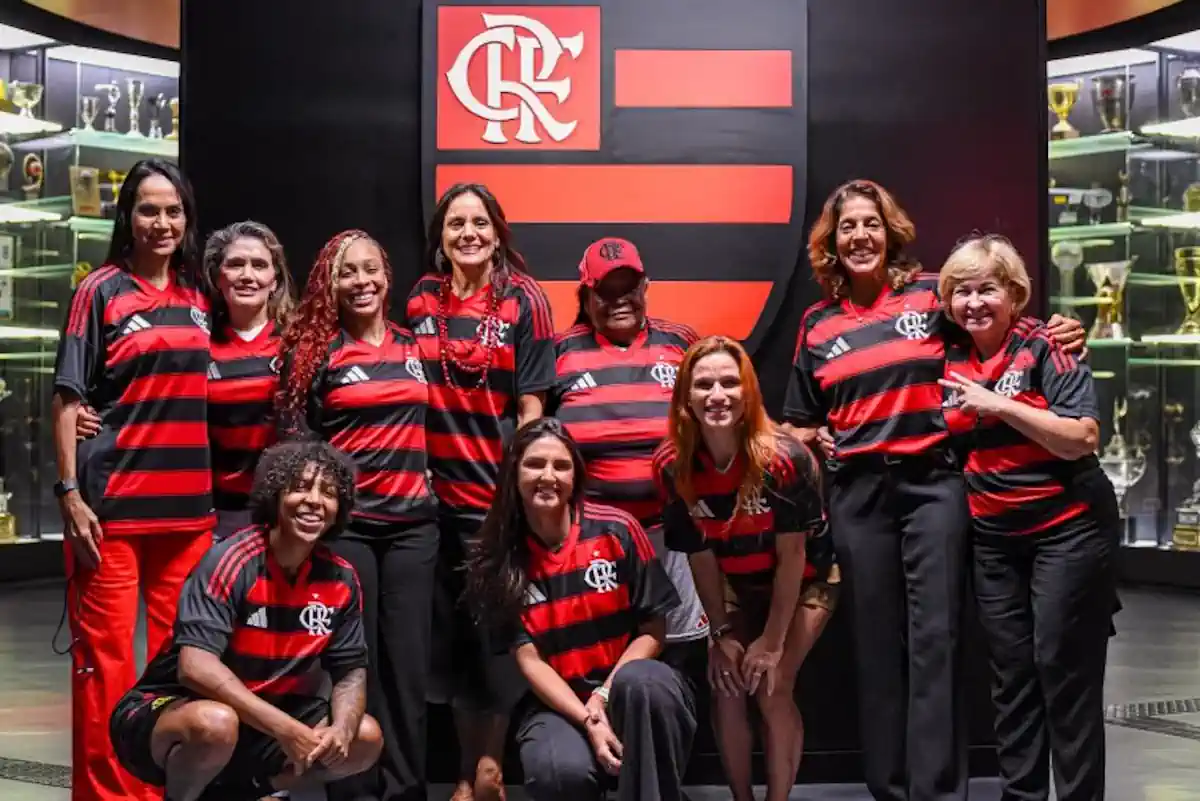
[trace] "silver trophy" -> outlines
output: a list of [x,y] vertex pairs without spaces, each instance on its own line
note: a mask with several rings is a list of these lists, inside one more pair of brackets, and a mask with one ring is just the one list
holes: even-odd
[[1181,109],[1186,118],[1190,118],[1200,115],[1200,70],[1195,67],[1189,67],[1178,77],[1177,82],[1180,98]]
[[1126,283],[1137,256],[1131,259],[1108,262],[1092,263],[1087,265],[1088,275],[1096,287],[1095,301],[1097,305],[1097,314],[1089,334],[1089,339],[1125,339],[1127,335],[1124,328],[1124,310],[1123,305]]
[[[1084,251],[1082,245],[1077,241],[1068,240],[1055,243],[1051,250],[1051,261],[1058,271],[1059,279],[1059,295],[1064,298],[1073,298],[1075,294],[1075,272],[1084,263]],[[1061,312],[1065,316],[1075,317],[1074,310],[1069,303],[1063,302]]]
[[1094,187],[1082,193],[1082,204],[1090,210],[1089,221],[1092,225],[1101,224],[1101,211],[1113,202],[1114,194],[1110,190],[1099,187]]
[[1110,481],[1114,489],[1122,517],[1126,517],[1124,501],[1128,491],[1140,481],[1146,472],[1147,462],[1142,449],[1129,447],[1121,433],[1121,422],[1127,413],[1128,405],[1124,398],[1118,398],[1114,403],[1114,433],[1099,458],[1101,468]]
[[98,98],[95,96],[82,96],[80,99],[80,108],[81,130],[88,130],[92,129],[94,121],[98,115]]
[[[1174,547],[1186,550],[1200,549],[1200,478],[1193,483],[1191,494],[1176,507],[1176,521],[1172,531],[1172,543]],[[1200,420],[1188,431],[1197,459],[1200,459]]]
[[120,97],[120,87],[115,83],[107,84],[96,84],[95,89],[102,92],[102,96],[106,95],[109,103],[108,107],[104,110],[104,119],[103,130],[106,132],[116,132],[116,106]]
[[1129,111],[1133,104],[1135,84],[1133,78],[1123,73],[1111,73],[1092,77],[1092,96],[1095,109],[1103,124],[1103,133],[1127,131]]
[[161,120],[162,111],[166,107],[167,101],[165,94],[159,93],[149,101],[149,105],[151,113],[148,138],[153,139],[162,139],[164,135]]
[[134,137],[144,136],[140,130],[140,108],[144,95],[144,81],[130,78],[127,82],[127,87],[129,103],[130,127],[127,135]]

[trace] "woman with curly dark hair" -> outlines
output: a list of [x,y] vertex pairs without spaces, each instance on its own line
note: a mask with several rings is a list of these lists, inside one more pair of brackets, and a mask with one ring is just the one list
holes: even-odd
[[[199,254],[195,206],[190,186],[175,165],[151,158],[135,163],[119,192],[113,235],[105,264],[82,280],[73,294],[59,344],[54,385],[53,414],[59,481],[54,485],[64,523],[68,585],[68,612],[72,633],[73,797],[86,800],[140,797],[146,790],[118,766],[102,722],[134,679],[134,638],[140,588],[147,612],[147,651],[154,654],[169,634],[183,580],[209,547],[214,523],[206,398],[210,348],[208,302],[198,287]],[[77,417],[85,405],[98,410],[100,435],[77,442]]]
[[511,632],[514,657],[533,691],[515,711],[526,795],[533,801],[596,801],[613,784],[620,801],[680,801],[681,785],[696,725],[694,705],[681,674],[658,659],[666,635],[666,613],[680,601],[638,520],[621,510],[583,500],[584,465],[580,450],[556,418],[541,418],[520,428],[505,455],[494,503],[481,529],[479,547],[469,564],[469,598],[493,626]]
[[318,436],[348,454],[358,467],[357,498],[346,533],[332,547],[355,567],[362,582],[365,623],[372,664],[369,706],[384,731],[385,748],[379,767],[330,787],[330,799],[424,799],[426,791],[425,709],[430,657],[431,611],[437,542],[436,503],[426,480],[426,421],[428,390],[420,352],[411,333],[388,321],[393,271],[381,246],[365,232],[350,229],[335,236],[323,247],[309,275],[303,298],[282,336],[284,363],[277,405],[281,437]]
[[[825,298],[808,309],[802,321],[783,417],[805,437],[818,439],[827,457],[828,517],[839,562],[846,567],[851,587],[866,781],[875,799],[967,797],[966,736],[960,686],[960,658],[970,523],[960,457],[950,445],[942,406],[948,397],[939,383],[944,374],[946,336],[954,326],[942,313],[936,274],[925,274],[906,251],[915,239],[915,226],[890,192],[873,181],[853,180],[834,190],[809,236],[808,256]],[[1083,330],[1078,321],[1051,319],[1050,333],[1071,351],[1083,348]]]
[[553,325],[548,300],[512,244],[511,232],[499,203],[484,185],[457,184],[446,191],[433,211],[427,234],[427,269],[408,297],[406,320],[419,341],[430,383],[429,462],[439,506],[440,552],[435,613],[437,635],[432,674],[436,683],[430,700],[453,705],[462,758],[454,801],[489,801],[504,796],[501,768],[508,710],[525,688],[511,656],[494,657],[461,601],[463,589],[462,564],[494,496],[503,448],[517,426],[542,416],[545,396],[555,379]]

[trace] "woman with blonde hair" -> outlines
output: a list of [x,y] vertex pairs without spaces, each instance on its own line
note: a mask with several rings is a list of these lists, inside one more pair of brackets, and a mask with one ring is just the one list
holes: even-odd
[[1105,770],[1103,691],[1107,647],[1115,598],[1115,556],[1120,533],[1116,496],[1095,455],[1100,430],[1091,369],[1063,350],[1037,319],[1019,317],[1029,299],[1031,282],[1021,256],[1006,238],[990,235],[968,238],[951,253],[940,274],[939,287],[950,317],[967,334],[947,346],[947,375],[939,382],[951,392],[946,423],[966,454],[965,473],[972,524],[973,577],[976,597],[991,656],[1000,773],[1004,800],[1049,797],[1051,764],[1060,801],[1104,798]]
[[711,625],[708,677],[714,691],[715,733],[734,800],[751,800],[751,734],[747,704],[752,696],[761,712],[768,776],[768,801],[785,801],[793,785],[803,749],[803,724],[793,696],[796,673],[826,624],[835,603],[838,577],[822,514],[818,464],[808,448],[778,427],[767,415],[753,365],[740,343],[725,337],[708,337],[691,346],[681,362],[669,413],[669,436],[655,453],[655,474],[665,501],[664,522],[668,548],[688,553],[695,584]]

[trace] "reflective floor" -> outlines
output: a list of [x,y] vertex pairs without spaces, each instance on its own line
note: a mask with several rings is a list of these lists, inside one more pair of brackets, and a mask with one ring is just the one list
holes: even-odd
[[[1108,747],[1108,797],[1117,801],[1200,801],[1200,596],[1128,590],[1123,593],[1125,608],[1118,619],[1119,636],[1111,643],[1106,699],[1109,706]],[[68,800],[69,724],[66,657],[56,655],[50,646],[62,609],[61,585],[16,588],[0,586],[0,741],[0,798],[4,801],[64,801]],[[868,799],[866,792],[857,786],[797,786],[792,799]],[[994,781],[973,782],[971,798],[980,801],[999,798]],[[692,801],[711,801],[729,797],[722,788],[689,788]],[[444,801],[450,792],[437,787],[430,801]],[[60,635],[59,650],[66,643]],[[518,801],[519,791],[509,796]]]

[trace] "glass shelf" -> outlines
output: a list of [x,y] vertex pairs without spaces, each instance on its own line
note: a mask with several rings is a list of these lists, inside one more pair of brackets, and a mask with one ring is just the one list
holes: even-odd
[[1146,273],[1131,273],[1126,280],[1127,285],[1154,287],[1169,287],[1200,282],[1197,277],[1178,277],[1173,275]]
[[1200,345],[1200,335],[1192,334],[1164,333],[1143,335],[1140,341],[1143,344],[1150,346],[1169,346]]
[[21,278],[49,278],[72,273],[77,267],[73,264],[50,264],[8,269],[0,269],[0,278],[6,277]]
[[34,135],[58,132],[63,130],[63,125],[51,121],[41,120],[31,117],[25,117],[18,114],[0,110],[0,134],[15,135]]
[[1050,299],[1051,304],[1058,306],[1079,307],[1098,306],[1111,304],[1111,300],[1092,296],[1052,296]]
[[56,135],[27,140],[12,145],[17,149],[36,149],[49,150],[76,147],[81,147],[165,157],[177,160],[179,151],[179,144],[177,140],[151,139],[145,136],[132,136],[122,133],[103,132],[89,129],[74,129]]
[[1149,143],[1127,131],[1084,136],[1071,139],[1053,140],[1048,143],[1048,155],[1051,160],[1073,157],[1115,152],[1126,152],[1150,147]]
[[1159,367],[1188,368],[1200,367],[1200,359],[1183,359],[1130,357],[1127,362],[1129,366],[1155,366]]
[[107,239],[111,237],[114,226],[114,220],[101,218],[73,216],[64,222],[73,232],[83,235],[89,235],[102,236]]
[[1141,222],[1142,227],[1149,227],[1179,230],[1193,230],[1200,229],[1200,212],[1184,212],[1177,210],[1169,210],[1169,213],[1160,216],[1144,218]]
[[1106,338],[1102,339],[1088,340],[1087,345],[1088,349],[1107,348],[1125,348],[1135,343],[1131,338]]
[[1127,236],[1134,231],[1134,224],[1127,222],[1122,223],[1086,224],[1054,227],[1049,229],[1049,238],[1050,242],[1085,240],[1109,237]]

